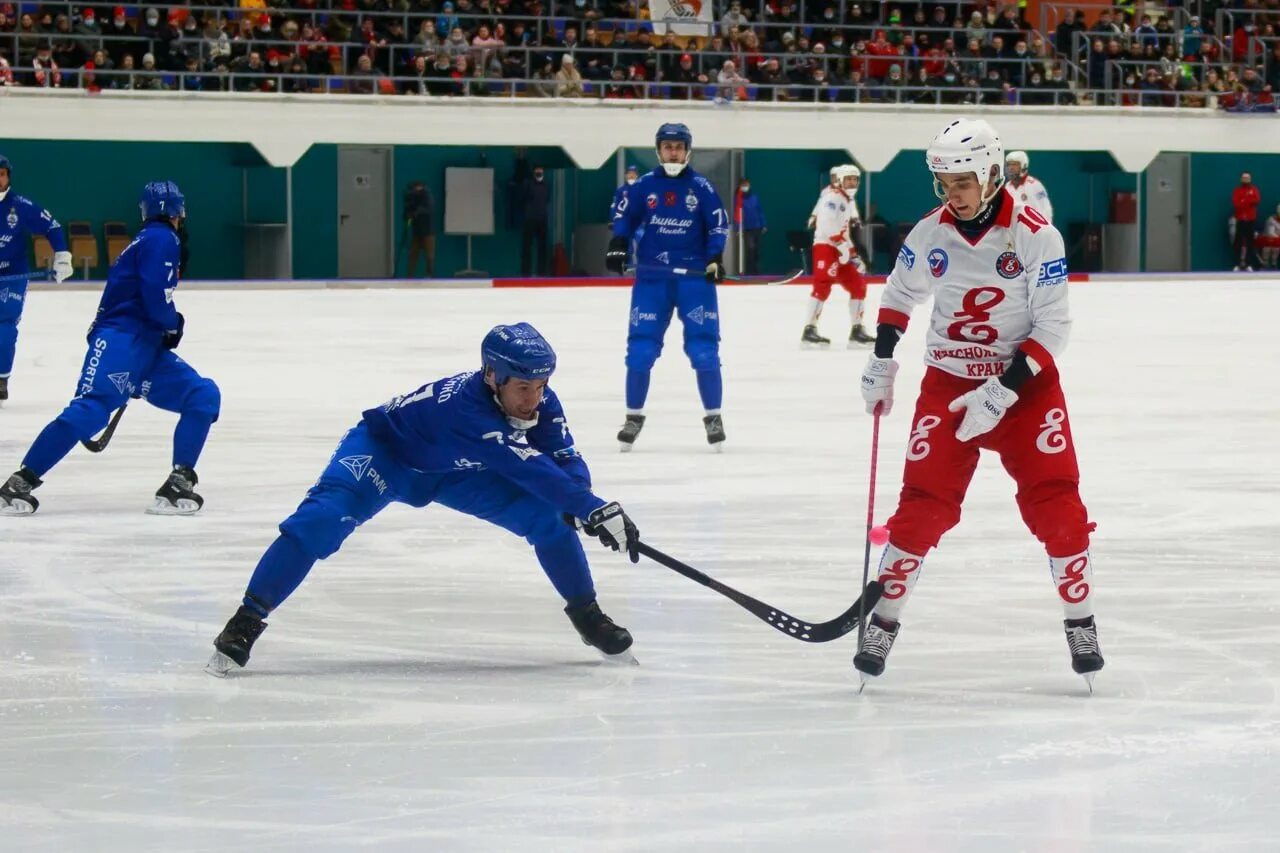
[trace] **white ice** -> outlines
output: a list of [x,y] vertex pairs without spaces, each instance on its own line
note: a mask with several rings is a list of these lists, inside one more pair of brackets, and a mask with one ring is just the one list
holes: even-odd
[[[1074,340],[1062,363],[1095,536],[1097,618],[1107,663],[1091,698],[1070,665],[1045,556],[1019,522],[1009,481],[994,458],[983,460],[960,523],[928,561],[885,676],[857,696],[850,640],[812,647],[783,636],[721,597],[649,561],[636,566],[588,542],[603,609],[635,634],[639,668],[607,667],[580,643],[524,541],[443,509],[393,507],[360,530],[272,618],[247,670],[220,682],[202,673],[214,636],[235,608],[255,562],[362,409],[430,379],[476,366],[480,335],[497,321],[532,320],[561,355],[555,382],[601,495],[622,501],[649,543],[804,619],[827,620],[848,606],[860,584],[871,428],[856,391],[865,352],[799,350],[805,293],[799,288],[723,288],[726,453],[707,452],[693,380],[674,327],[654,378],[648,424],[634,454],[617,453],[628,293],[624,290],[181,292],[177,299],[188,320],[182,355],[221,385],[225,405],[199,469],[206,508],[197,518],[157,518],[142,513],[167,473],[173,416],[135,404],[101,458],[78,451],[48,476],[35,517],[0,520],[0,849],[18,851],[146,850],[633,851],[1258,851],[1279,849],[1280,598],[1280,390],[1275,351],[1280,283],[1165,282],[1073,284]],[[73,392],[96,294],[43,292],[30,295],[9,405],[0,411],[0,465],[6,473]],[[875,516],[893,511],[923,342],[918,321],[900,347],[899,406],[884,424]],[[847,333],[842,295],[827,308],[823,329],[839,342]]]

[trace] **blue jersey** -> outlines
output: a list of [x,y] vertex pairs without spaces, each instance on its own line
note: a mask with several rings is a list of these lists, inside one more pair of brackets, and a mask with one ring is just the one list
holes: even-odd
[[557,509],[583,519],[606,502],[593,494],[588,466],[576,450],[560,402],[553,391],[546,387],[535,427],[524,429],[509,423],[479,371],[444,378],[362,413],[371,435],[390,449],[400,463],[417,471],[430,474],[467,473],[490,469]]
[[152,221],[144,224],[141,230],[111,266],[93,328],[113,328],[133,334],[157,344],[167,331],[177,331],[179,320],[172,298],[179,282],[180,244],[176,231],[168,222]]
[[67,243],[63,229],[50,213],[26,198],[10,191],[0,203],[0,276],[28,272],[28,235],[38,235],[46,237],[55,251],[67,251]]
[[610,207],[610,222],[616,217],[620,203],[627,195],[628,191],[632,185],[624,183],[616,189]]
[[642,176],[629,188],[614,216],[613,235],[630,238],[642,227],[645,231],[639,238],[636,271],[701,275],[710,259],[722,253],[729,233],[729,219],[717,193],[709,181],[689,167],[673,179],[659,167]]

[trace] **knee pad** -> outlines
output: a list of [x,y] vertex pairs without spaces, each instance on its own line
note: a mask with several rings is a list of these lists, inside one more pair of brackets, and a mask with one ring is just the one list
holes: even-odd
[[184,401],[183,411],[208,415],[215,423],[218,419],[220,412],[221,397],[220,390],[214,381],[206,378],[194,387]]
[[891,532],[891,542],[902,550],[922,557],[938,544],[943,535],[959,522],[961,515],[960,505],[914,487],[903,487],[898,508],[887,524]]
[[1079,497],[1077,482],[1065,480],[1056,480],[1037,484],[1016,497],[1025,524],[1035,537],[1042,543],[1051,556],[1067,556],[1080,553],[1089,548],[1089,537],[1097,525],[1088,520],[1087,510]]
[[292,515],[279,525],[280,532],[294,541],[306,555],[318,560],[324,559],[338,551],[342,544],[358,525],[356,519],[336,504],[321,498],[309,496]]
[[686,353],[694,370],[697,371],[718,369],[721,365],[718,355],[718,343],[714,340],[694,338],[687,342],[685,348]]
[[625,362],[627,368],[638,370],[650,370],[660,355],[662,348],[662,343],[651,338],[635,337],[628,340]]

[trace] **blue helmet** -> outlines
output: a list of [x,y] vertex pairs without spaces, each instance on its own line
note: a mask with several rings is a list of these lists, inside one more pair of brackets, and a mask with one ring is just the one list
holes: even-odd
[[501,385],[511,378],[526,380],[549,379],[556,369],[556,355],[548,341],[529,323],[522,322],[517,324],[496,326],[486,335],[482,343],[482,365],[484,369],[493,369],[496,384]]
[[0,169],[4,169],[8,171],[9,177],[12,178],[13,170],[10,161],[4,155],[0,154]]
[[[668,176],[675,177],[690,163],[693,141],[691,132],[687,126],[682,123],[668,123],[662,124],[656,133],[655,146],[659,153],[659,162],[664,171]],[[685,143],[686,155],[684,163],[676,164],[662,162],[660,147],[663,141],[679,141]]]
[[157,181],[147,183],[139,198],[140,211],[144,221],[159,218],[181,217],[185,215],[185,199],[177,185],[171,181]]

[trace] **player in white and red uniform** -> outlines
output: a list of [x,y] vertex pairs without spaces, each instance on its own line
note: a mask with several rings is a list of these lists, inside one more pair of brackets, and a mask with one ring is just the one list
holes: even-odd
[[1017,485],[1016,500],[1024,522],[1048,552],[1053,582],[1064,609],[1066,632],[1074,670],[1089,680],[1103,665],[1093,615],[1089,537],[1094,527],[1078,494],[1079,474],[1071,428],[1055,361],[1065,348],[1071,324],[1063,241],[1058,231],[1032,206],[1025,206],[1002,188],[1000,140],[985,120],[959,120],[947,126],[932,142],[926,155],[937,193],[946,202],[915,225],[901,249],[881,301],[875,350],[862,377],[862,392],[869,413],[889,414],[893,404],[894,348],[915,306],[933,297],[925,359],[928,365],[912,420],[899,504],[888,524],[890,536],[878,569],[885,594],[874,610],[854,665],[864,677],[880,675],[898,630],[901,613],[928,553],[960,519],[962,503],[982,449],[996,452]]
[[1262,232],[1254,241],[1264,268],[1277,268],[1280,257],[1280,206],[1277,206],[1276,212],[1265,221]]
[[1014,151],[1007,155],[1005,163],[1007,187],[1017,201],[1024,205],[1028,205],[1034,208],[1049,222],[1053,222],[1053,209],[1044,184],[1029,174],[1029,156],[1024,151]]
[[824,305],[834,284],[840,284],[849,292],[851,321],[850,346],[874,342],[874,338],[865,333],[862,324],[863,305],[866,298],[865,265],[860,256],[860,247],[854,242],[862,223],[854,198],[860,179],[860,172],[855,165],[836,166],[831,172],[837,181],[822,191],[810,217],[815,222],[812,253],[813,263],[813,287],[810,298],[809,318],[802,333],[802,346],[827,346],[831,341],[818,333],[817,326]]

